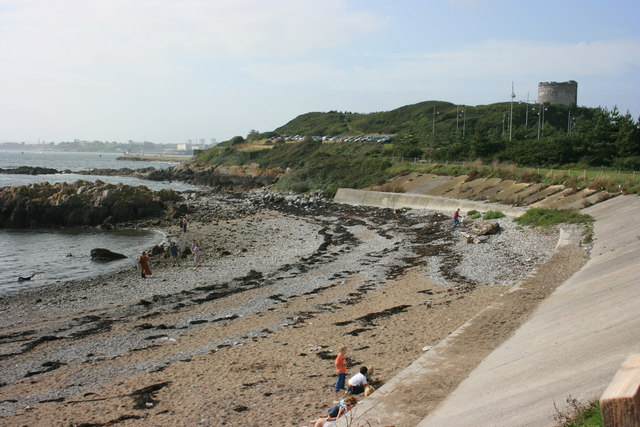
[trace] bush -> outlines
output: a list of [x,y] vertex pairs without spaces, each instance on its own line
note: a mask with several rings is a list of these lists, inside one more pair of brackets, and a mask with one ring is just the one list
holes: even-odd
[[282,177],[276,185],[277,189],[304,192],[323,190],[329,197],[333,196],[339,187],[356,188],[363,188],[381,180],[385,181],[388,177],[387,170],[391,164],[387,160],[374,158],[362,159],[322,158],[312,162],[302,162],[289,173]]
[[630,157],[616,158],[614,161],[614,167],[618,169],[630,171],[636,170],[640,170],[640,156],[632,156]]
[[245,139],[241,136],[235,136],[230,140],[230,144],[232,145],[236,145],[241,144],[245,142]]
[[488,210],[484,215],[483,218],[485,220],[497,219],[505,217],[505,215],[503,212],[499,211]]
[[472,210],[467,212],[467,217],[473,219],[477,219],[481,217],[482,215],[481,213],[476,210]]

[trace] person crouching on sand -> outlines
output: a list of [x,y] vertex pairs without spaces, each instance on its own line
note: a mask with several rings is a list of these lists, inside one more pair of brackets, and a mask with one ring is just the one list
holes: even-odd
[[140,263],[141,271],[141,277],[144,278],[148,275],[152,275],[152,273],[149,266],[149,258],[146,251],[143,251],[141,255],[138,260],[139,265]]
[[353,395],[360,394],[364,392],[366,386],[368,386],[368,382],[366,376],[368,372],[368,368],[366,366],[362,366],[359,371],[359,372],[349,379],[347,388],[346,392]]

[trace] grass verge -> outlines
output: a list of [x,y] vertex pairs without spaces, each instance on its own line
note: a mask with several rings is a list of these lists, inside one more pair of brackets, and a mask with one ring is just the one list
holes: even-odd
[[583,224],[587,225],[593,222],[595,220],[589,215],[579,213],[577,209],[557,209],[533,208],[528,210],[525,214],[513,220],[520,225],[525,226],[532,226],[544,228],[549,228],[561,223]]

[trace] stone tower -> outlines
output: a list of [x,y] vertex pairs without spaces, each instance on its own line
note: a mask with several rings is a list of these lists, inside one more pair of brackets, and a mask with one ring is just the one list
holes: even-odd
[[545,103],[567,105],[577,104],[577,82],[573,80],[565,82],[540,82],[538,85],[538,103]]

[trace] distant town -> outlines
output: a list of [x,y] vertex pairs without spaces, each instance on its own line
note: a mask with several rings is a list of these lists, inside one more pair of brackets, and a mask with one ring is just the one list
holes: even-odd
[[185,143],[169,144],[156,144],[148,141],[138,142],[130,140],[126,143],[94,141],[75,140],[71,142],[50,143],[42,142],[35,144],[31,144],[23,142],[0,142],[0,150],[39,151],[100,152],[105,152],[128,154],[152,154],[175,155],[193,155],[194,151],[205,150],[218,144],[214,137],[209,140],[201,139],[195,141],[189,140]]

